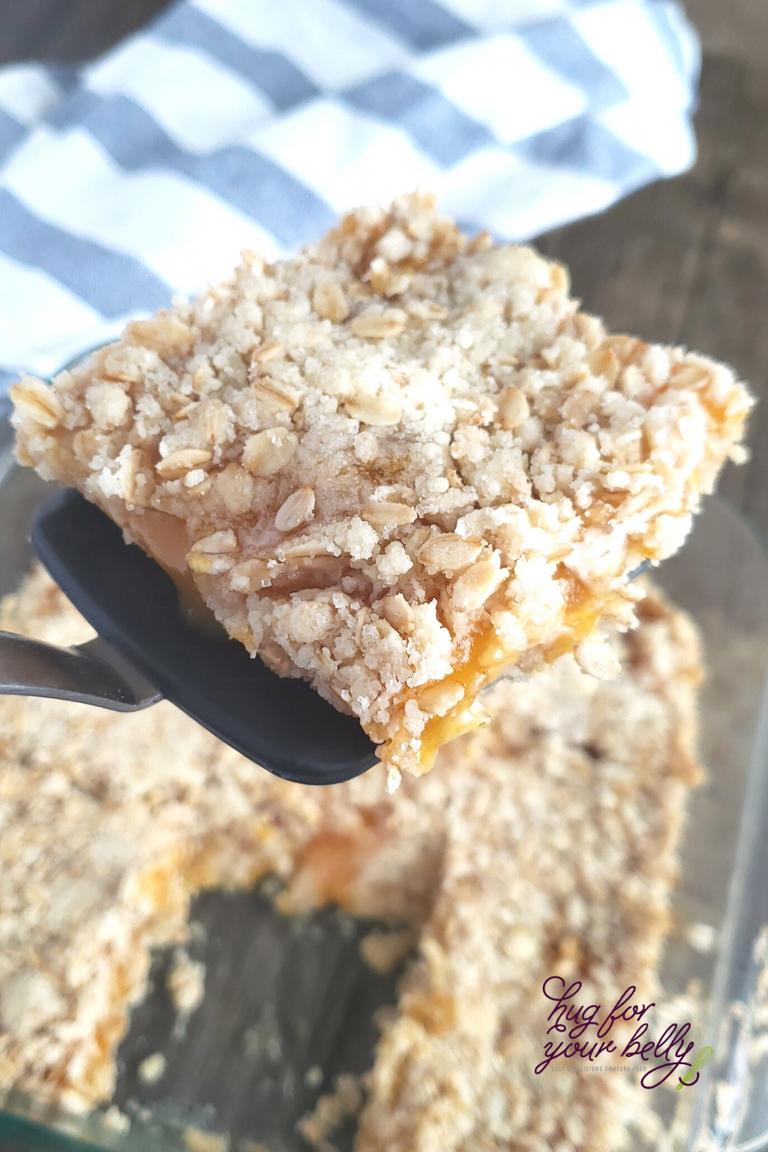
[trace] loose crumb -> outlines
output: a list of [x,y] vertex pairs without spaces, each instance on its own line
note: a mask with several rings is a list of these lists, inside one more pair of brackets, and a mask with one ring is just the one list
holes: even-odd
[[360,944],[360,951],[366,963],[375,971],[380,974],[390,973],[413,948],[417,940],[416,934],[411,928],[398,931],[385,932],[376,929],[364,937]]
[[686,930],[686,939],[691,947],[696,951],[703,954],[708,954],[712,952],[716,946],[717,940],[717,931],[712,925],[700,922],[689,924]]
[[197,1127],[185,1127],[183,1135],[185,1144],[189,1152],[228,1152],[229,1146],[229,1139],[222,1135],[206,1132]]
[[116,1104],[112,1104],[101,1114],[101,1122],[103,1126],[114,1132],[125,1134],[130,1131],[131,1123],[130,1117],[121,1111]]
[[192,961],[185,949],[177,949],[174,955],[173,962],[167,976],[166,984],[173,1003],[178,1012],[186,1017],[192,1014],[202,1002],[204,994],[205,965],[199,961]]
[[138,1066],[138,1076],[141,1081],[148,1085],[153,1085],[159,1082],[165,1073],[166,1069],[166,1058],[162,1053],[156,1052],[146,1057]]
[[297,1126],[298,1130],[305,1140],[321,1152],[336,1152],[335,1146],[326,1139],[340,1127],[344,1121],[358,1114],[363,1104],[363,1094],[359,1077],[348,1074],[342,1074],[336,1079],[333,1092],[320,1097],[312,1113],[301,1120]]
[[315,1089],[321,1086],[323,1079],[323,1071],[318,1065],[314,1065],[309,1068],[305,1074],[304,1079],[305,1086]]

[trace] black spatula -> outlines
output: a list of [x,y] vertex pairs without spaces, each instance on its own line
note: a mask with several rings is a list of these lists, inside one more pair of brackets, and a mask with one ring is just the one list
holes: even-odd
[[[356,720],[335,710],[302,681],[278,677],[222,631],[220,638],[204,634],[185,620],[172,579],[137,546],[125,544],[120,529],[103,513],[73,490],[57,491],[38,511],[32,530],[33,549],[56,582],[101,638],[78,649],[62,650],[18,639],[15,657],[3,636],[4,659],[0,660],[0,691],[74,699],[127,711],[145,707],[164,696],[222,740],[278,776],[305,784],[339,783],[362,773],[375,763],[374,747]],[[15,676],[7,671],[14,661],[26,660],[26,672]]]

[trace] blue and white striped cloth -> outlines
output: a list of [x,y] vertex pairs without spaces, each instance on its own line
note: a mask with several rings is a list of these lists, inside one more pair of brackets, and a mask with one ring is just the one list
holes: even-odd
[[191,294],[232,268],[243,246],[273,256],[289,253],[327,229],[339,212],[361,203],[382,202],[416,187],[437,192],[441,207],[471,231],[485,227],[499,238],[526,239],[569,220],[598,211],[648,181],[680,172],[692,163],[696,149],[691,123],[699,61],[697,40],[675,0],[185,0],[96,62],[77,71],[29,65],[0,69],[0,388],[22,368],[47,376],[77,353],[116,335],[128,319],[166,304],[174,293]]

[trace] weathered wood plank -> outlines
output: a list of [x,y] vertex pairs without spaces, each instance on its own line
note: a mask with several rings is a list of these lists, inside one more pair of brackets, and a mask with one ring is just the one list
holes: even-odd
[[755,65],[759,68],[763,67],[768,59],[768,5],[765,0],[685,0],[685,6],[691,19],[698,29],[705,51],[712,54],[728,55]]
[[62,62],[77,62],[93,58],[145,23],[167,4],[168,0],[42,0],[2,0],[0,16],[0,64],[18,60],[38,60]]

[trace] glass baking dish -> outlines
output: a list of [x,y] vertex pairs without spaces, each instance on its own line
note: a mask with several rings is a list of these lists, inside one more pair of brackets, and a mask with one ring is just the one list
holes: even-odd
[[[0,1149],[78,1149],[88,1146],[151,1152],[183,1147],[183,1124],[232,1132],[234,1150],[262,1145],[272,1152],[300,1152],[308,1147],[295,1131],[296,1120],[311,1109],[321,1090],[308,1069],[320,1067],[327,1086],[340,1071],[361,1072],[372,1064],[376,1033],[372,1018],[377,1008],[395,1002],[398,970],[386,977],[374,974],[359,960],[358,941],[371,927],[331,910],[290,920],[271,909],[268,884],[252,894],[203,893],[194,905],[191,918],[206,929],[190,943],[190,954],[207,964],[206,995],[184,1040],[173,1032],[174,1012],[163,990],[168,954],[156,954],[149,996],[133,1012],[131,1028],[119,1051],[120,1076],[115,1101],[133,1115],[130,1131],[125,1135],[106,1126],[98,1115],[87,1119],[57,1114],[11,1092],[0,1098]],[[663,566],[656,578],[674,601],[694,615],[704,637],[708,675],[703,691],[701,752],[709,778],[692,796],[661,979],[668,998],[684,996],[700,1005],[697,1027],[716,1052],[695,1090],[655,1095],[671,1134],[664,1149],[752,1152],[768,1147],[768,715],[764,697],[768,664],[768,560],[751,530],[722,500],[710,498],[683,552]],[[0,596],[15,588],[32,560],[27,534],[31,517],[49,486],[13,464],[6,402],[0,399]],[[136,1071],[144,1056],[161,1050],[167,1058],[167,1072],[158,1085],[143,1084]],[[256,1030],[258,1053],[243,1071],[243,1040]],[[352,1129],[335,1138],[342,1148],[354,1145]]]

